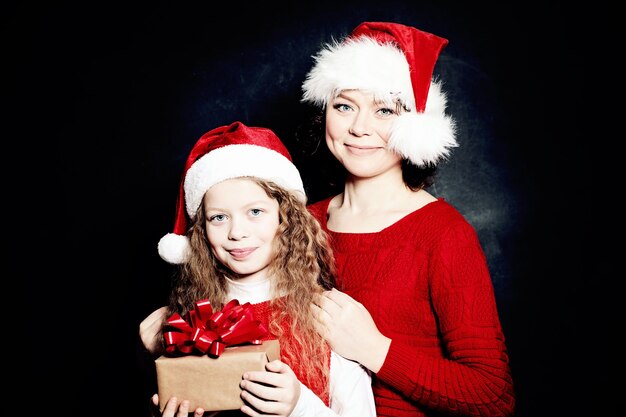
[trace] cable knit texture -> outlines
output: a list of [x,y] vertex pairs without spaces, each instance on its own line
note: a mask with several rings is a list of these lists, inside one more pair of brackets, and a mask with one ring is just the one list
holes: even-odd
[[[285,346],[297,343],[293,337],[287,321],[280,324],[284,331],[283,336],[279,340],[281,348],[281,360],[290,366],[300,381],[307,381],[303,376],[303,368],[311,358],[301,358],[297,363],[293,363],[286,358],[282,356],[282,353]],[[324,392],[328,393],[328,374],[324,377],[321,377],[316,380],[316,384],[307,384],[308,388],[316,394],[319,398],[323,400],[327,407],[329,403],[328,394],[324,394]],[[269,328],[269,322],[271,310],[268,300],[257,304],[252,304],[255,319],[259,320]],[[269,334],[262,340],[276,339],[275,335]],[[326,359],[327,367],[330,367],[330,351]]]
[[493,288],[485,257],[474,229],[455,208],[442,199],[427,205],[377,233],[338,233],[327,230],[326,214],[330,198],[308,206],[329,234],[338,266],[338,287],[359,301],[368,309],[381,332],[393,340],[382,368],[373,378],[377,415],[403,417],[446,415],[481,416],[509,416],[513,414],[515,400],[507,350],[497,311]]

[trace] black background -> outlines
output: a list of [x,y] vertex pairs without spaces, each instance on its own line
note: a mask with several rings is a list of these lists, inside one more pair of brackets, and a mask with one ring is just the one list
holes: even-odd
[[327,195],[315,182],[316,167],[293,146],[293,133],[301,117],[300,86],[321,43],[346,34],[361,21],[397,21],[449,38],[436,69],[449,95],[449,111],[458,121],[460,146],[442,168],[433,192],[454,204],[476,228],[488,258],[510,355],[520,417],[618,415],[617,390],[624,382],[609,382],[609,373],[619,365],[618,336],[623,326],[612,324],[619,308],[614,304],[616,275],[595,233],[611,211],[596,209],[604,203],[599,187],[610,176],[604,163],[613,149],[587,127],[593,102],[584,96],[593,86],[589,62],[602,53],[594,36],[602,26],[596,17],[611,14],[597,6],[593,13],[544,2],[472,2],[323,1],[274,7],[271,2],[238,3],[234,2],[54,2],[44,5],[6,3],[2,21],[6,131],[4,145],[6,247],[10,247],[6,278],[8,288],[23,286],[25,297],[4,312],[28,335],[13,345],[5,361],[20,360],[31,372],[20,391],[19,409],[63,415],[144,415],[153,386],[136,358],[138,323],[166,300],[172,269],[157,256],[156,243],[172,228],[180,174],[190,146],[207,130],[239,120],[249,125],[270,127],[286,142],[303,174],[312,202]]

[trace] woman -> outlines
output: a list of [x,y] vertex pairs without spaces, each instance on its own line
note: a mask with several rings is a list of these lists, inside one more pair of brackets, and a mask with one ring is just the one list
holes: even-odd
[[447,40],[412,27],[386,22],[367,22],[360,24],[344,41],[325,45],[315,57],[315,63],[303,85],[303,101],[312,104],[321,112],[318,129],[332,155],[344,168],[343,192],[308,206],[329,235],[338,269],[337,289],[327,291],[322,301],[312,304],[320,323],[319,330],[337,353],[362,364],[373,373],[373,386],[378,416],[432,416],[437,415],[508,416],[513,414],[515,399],[506,346],[497,311],[493,289],[485,257],[474,229],[453,206],[425,191],[432,183],[439,162],[448,157],[452,148],[457,146],[454,120],[445,114],[446,98],[439,83],[432,78],[435,64]]

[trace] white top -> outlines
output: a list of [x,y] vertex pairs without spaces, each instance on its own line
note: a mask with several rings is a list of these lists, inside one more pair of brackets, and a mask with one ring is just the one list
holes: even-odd
[[[367,370],[358,363],[346,359],[331,350],[329,387],[330,395],[330,407],[326,407],[323,401],[302,383],[300,397],[290,417],[324,417],[328,416],[355,417],[372,417],[376,416],[374,400],[371,384],[371,376]],[[270,280],[266,280],[249,283],[241,283],[229,279],[229,299],[236,299],[242,304],[248,302],[255,304],[269,300],[270,290]]]

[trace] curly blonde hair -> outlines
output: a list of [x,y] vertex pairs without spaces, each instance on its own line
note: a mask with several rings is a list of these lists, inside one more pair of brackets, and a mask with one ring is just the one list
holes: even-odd
[[[279,227],[275,241],[275,255],[268,269],[271,280],[271,306],[270,332],[280,340],[284,332],[288,331],[295,342],[281,347],[281,355],[289,364],[300,364],[307,380],[302,382],[308,386],[328,374],[328,358],[329,347],[316,330],[310,306],[324,291],[334,286],[335,268],[333,255],[325,232],[303,203],[293,194],[273,182],[252,177],[246,177],[258,185],[273,199],[279,203]],[[190,223],[187,235],[191,243],[192,254],[189,262],[181,265],[170,295],[169,316],[175,312],[183,316],[193,308],[195,302],[207,298],[215,309],[221,309],[228,301],[227,278],[236,279],[236,274],[222,265],[212,253],[206,236],[204,207],[202,203]]]

